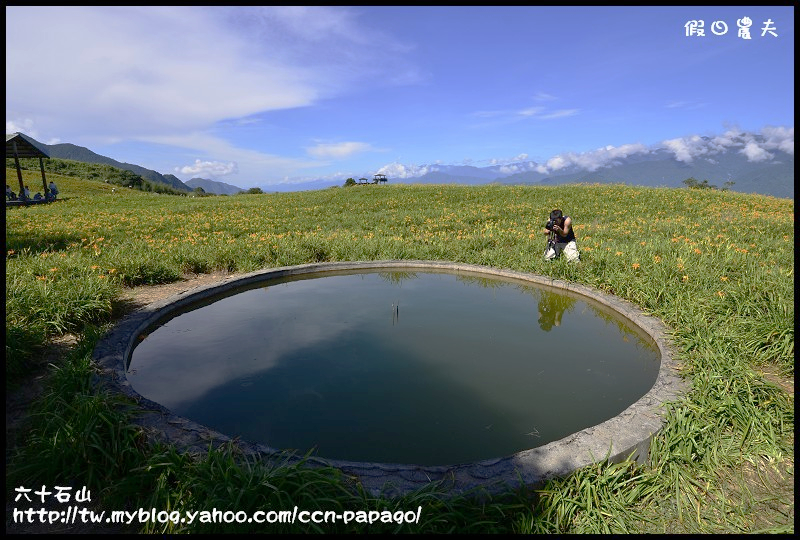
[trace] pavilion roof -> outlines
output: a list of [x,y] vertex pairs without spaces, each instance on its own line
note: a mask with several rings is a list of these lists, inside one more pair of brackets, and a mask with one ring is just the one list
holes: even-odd
[[47,153],[35,145],[34,141],[23,134],[19,132],[6,135],[6,157],[14,157],[15,155],[19,158],[27,158],[36,157],[51,158]]

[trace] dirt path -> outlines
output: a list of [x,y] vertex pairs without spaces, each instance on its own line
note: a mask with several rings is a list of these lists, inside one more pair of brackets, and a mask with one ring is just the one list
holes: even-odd
[[123,300],[129,301],[132,308],[137,309],[153,302],[167,298],[172,295],[192,289],[196,287],[217,283],[234,278],[242,274],[236,274],[218,271],[208,274],[194,274],[184,275],[183,279],[173,283],[158,285],[149,285],[132,288],[124,290]]

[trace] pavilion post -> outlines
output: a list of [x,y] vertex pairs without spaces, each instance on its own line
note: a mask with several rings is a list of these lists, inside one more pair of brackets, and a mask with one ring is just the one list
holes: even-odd
[[19,161],[17,146],[16,141],[12,141],[13,143],[15,164],[18,178],[20,191],[19,192],[20,198],[24,193],[24,185],[21,173],[21,169]]
[[45,170],[43,164],[43,160],[41,156],[40,155],[39,160],[41,173],[42,177],[43,187],[43,192],[42,192],[45,197],[47,196],[48,188],[45,175]]

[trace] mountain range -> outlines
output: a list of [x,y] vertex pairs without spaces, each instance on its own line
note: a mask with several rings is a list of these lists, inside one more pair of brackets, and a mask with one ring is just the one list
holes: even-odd
[[[446,184],[451,183],[474,185],[493,183],[513,185],[557,185],[575,183],[616,183],[652,187],[684,188],[686,179],[694,178],[699,184],[706,180],[709,185],[738,192],[759,194],[794,199],[794,167],[793,144],[780,148],[760,134],[740,134],[737,140],[721,141],[708,137],[691,138],[686,147],[673,151],[666,147],[648,148],[633,144],[631,149],[615,149],[608,147],[597,152],[578,155],[569,155],[540,164],[533,162],[518,162],[511,168],[504,165],[481,167],[462,165],[432,165],[419,167],[426,173],[400,178],[392,174],[389,166],[378,172],[388,173],[390,183]],[[285,184],[268,186],[273,190],[292,190],[317,189],[335,184],[331,182],[318,181],[302,184]],[[617,150],[623,150],[622,155],[609,158]]]
[[184,183],[192,189],[200,188],[207,193],[211,193],[219,195],[233,195],[245,191],[241,188],[225,183],[208,179],[198,178],[192,178],[192,179]]
[[95,153],[87,148],[68,143],[49,145],[37,141],[26,135],[25,137],[33,144],[45,152],[52,158],[70,160],[87,163],[103,164],[125,170],[129,170],[149,181],[164,184],[183,191],[191,191],[193,190],[172,174],[163,175],[157,172],[134,164],[124,163],[115,160]]
[[[678,160],[675,153],[665,148],[633,152],[598,165],[588,165],[579,158],[555,170],[533,162],[516,163],[513,170],[503,166],[478,167],[459,165],[435,165],[424,168],[425,174],[397,179],[388,174],[390,183],[464,184],[473,185],[492,183],[516,185],[557,185],[571,183],[618,183],[654,187],[685,187],[684,180],[693,178],[700,182],[707,180],[709,184],[743,193],[753,193],[794,199],[794,155],[780,149],[771,149],[768,158],[761,154],[759,162],[752,160],[737,145],[723,148],[713,146],[710,138],[703,137],[699,144],[706,142],[713,151],[703,151],[693,158]],[[152,182],[159,182],[189,193],[199,186],[207,193],[230,195],[246,190],[230,184],[202,178],[194,178],[184,183],[172,174],[164,174],[136,165],[125,163],[97,154],[86,148],[67,143],[47,145],[26,136],[31,142],[54,158],[109,165],[133,172]],[[260,186],[264,192],[317,189],[344,184],[342,180],[320,180],[299,184],[283,184]],[[758,145],[765,142],[762,136],[753,134],[751,140]]]
[[754,193],[794,199],[794,159],[793,154],[775,150],[773,159],[765,161],[751,161],[742,153],[732,150],[706,158],[695,159],[688,163],[676,160],[672,153],[664,149],[659,149],[642,156],[630,157],[619,163],[592,171],[582,170],[575,165],[550,175],[532,171],[513,174],[499,180],[503,183],[554,185],[569,183],[619,183],[655,187],[685,187],[684,180],[694,178],[699,181],[707,180],[711,184],[723,189],[728,182],[731,190],[744,193]]

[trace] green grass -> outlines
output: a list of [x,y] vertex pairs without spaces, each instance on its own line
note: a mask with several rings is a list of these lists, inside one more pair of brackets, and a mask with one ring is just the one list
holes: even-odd
[[[69,332],[81,336],[81,344],[65,362],[51,368],[48,390],[37,405],[34,421],[7,474],[7,493],[12,485],[68,482],[96,488],[108,509],[127,507],[194,510],[217,508],[254,511],[260,507],[335,510],[408,510],[423,506],[420,526],[341,525],[269,526],[268,532],[639,532],[793,532],[793,486],[741,476],[743,468],[793,472],[794,397],[762,375],[772,371],[791,378],[794,373],[794,217],[792,200],[711,190],[639,188],[614,184],[547,187],[396,185],[229,197],[186,198],[121,189],[96,181],[53,175],[64,200],[54,204],[8,209],[6,220],[6,371],[10,386],[24,382],[24,374],[48,340]],[[435,485],[395,501],[369,496],[336,470],[242,460],[234,448],[211,450],[199,460],[150,442],[126,419],[130,411],[115,397],[93,391],[91,352],[101,330],[115,319],[123,287],[172,282],[184,273],[235,272],[324,261],[358,261],[381,259],[445,260],[512,269],[582,283],[632,301],[670,326],[683,373],[693,384],[689,396],[669,406],[666,428],[653,439],[650,465],[597,463],[532,493],[510,493],[501,497],[444,497]],[[539,233],[550,210],[557,206],[573,217],[582,260],[578,265],[542,261],[544,237]],[[149,525],[144,532],[237,532],[265,530],[240,526]],[[790,500],[792,516],[780,517]]]

